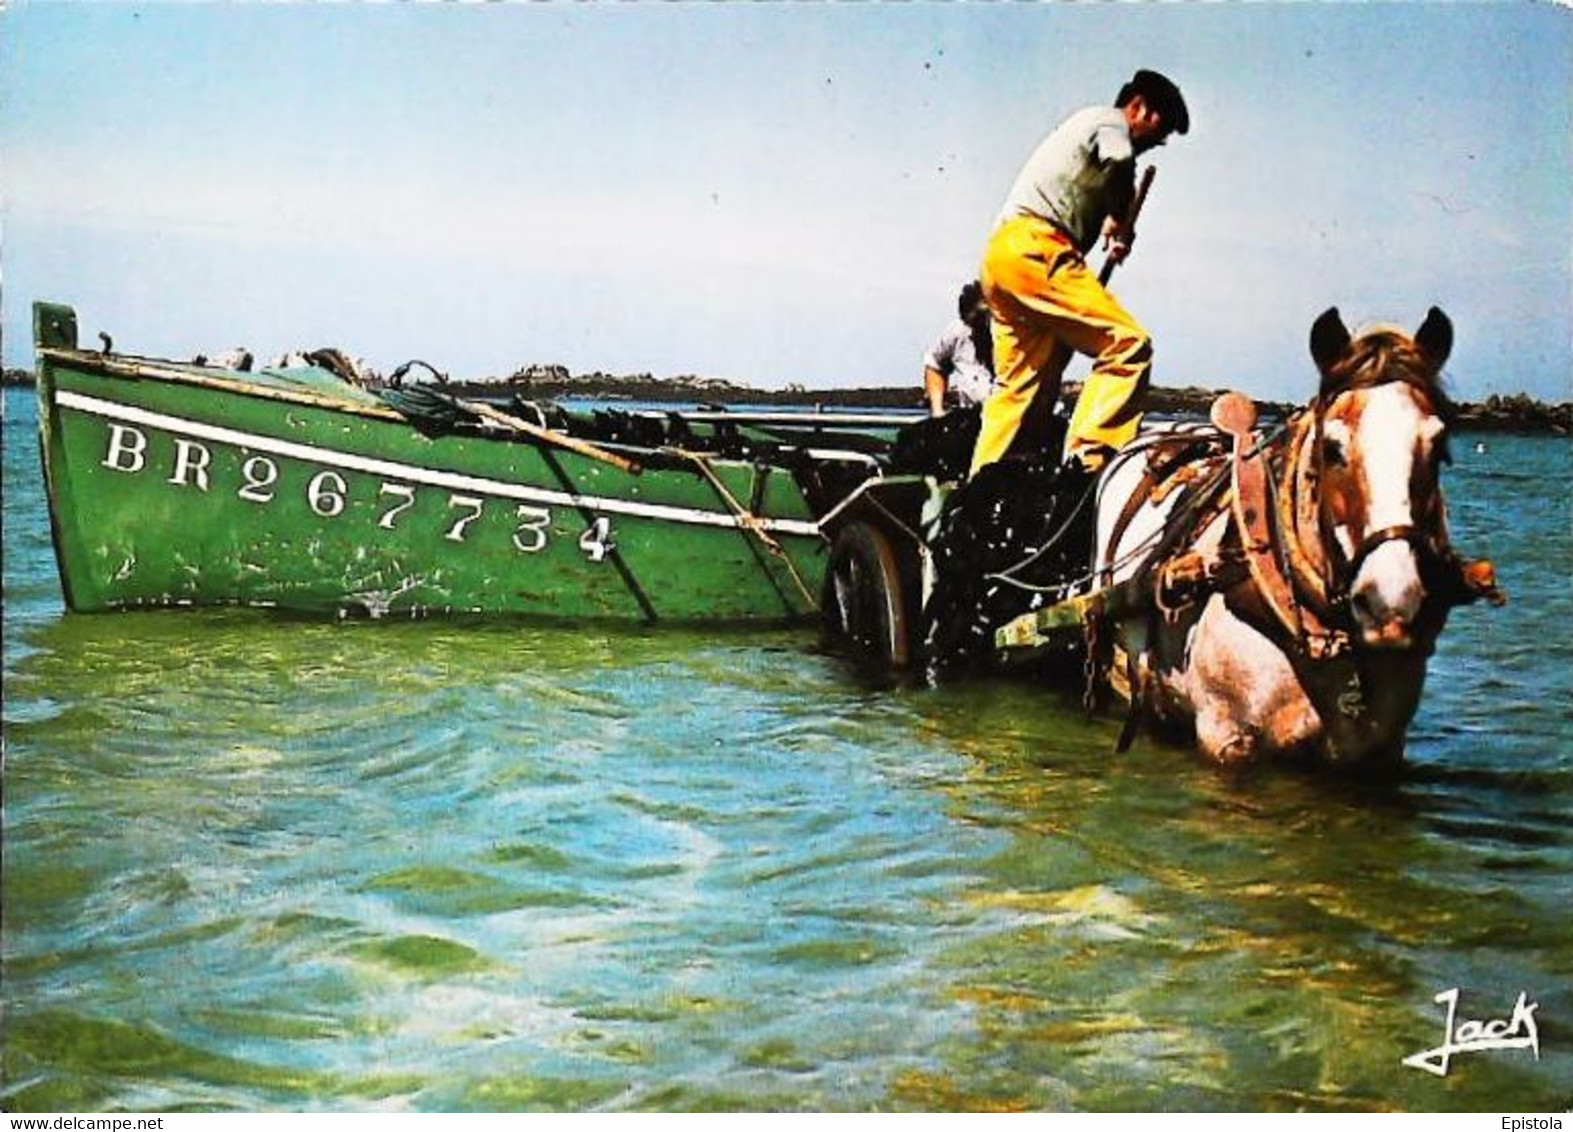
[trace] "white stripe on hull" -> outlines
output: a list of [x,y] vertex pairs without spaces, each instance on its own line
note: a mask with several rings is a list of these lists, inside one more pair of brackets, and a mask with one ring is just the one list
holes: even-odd
[[[581,507],[600,512],[689,524],[741,529],[743,524],[733,515],[675,506],[599,497],[529,486],[358,455],[207,424],[68,391],[59,391],[54,398],[60,406],[108,419],[142,425],[205,440],[398,480],[531,502]],[[756,518],[753,524],[765,530],[787,534],[814,536],[820,533],[818,524],[808,520]]]

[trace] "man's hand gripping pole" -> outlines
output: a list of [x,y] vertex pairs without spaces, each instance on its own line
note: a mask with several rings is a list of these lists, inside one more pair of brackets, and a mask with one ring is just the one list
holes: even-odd
[[1100,284],[1107,286],[1115,267],[1127,257],[1135,237],[1135,226],[1156,174],[1156,165],[1147,165],[1143,172],[1141,180],[1126,217],[1111,227],[1106,234],[1106,243],[1114,243],[1098,276]]

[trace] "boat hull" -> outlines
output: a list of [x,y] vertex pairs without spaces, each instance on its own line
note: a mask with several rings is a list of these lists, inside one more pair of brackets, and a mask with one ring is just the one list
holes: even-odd
[[338,615],[515,614],[553,617],[691,621],[788,620],[815,615],[827,558],[824,540],[803,491],[787,467],[698,457],[636,475],[581,453],[486,435],[424,435],[383,405],[278,388],[260,381],[55,347],[40,349],[38,374],[46,481],[63,588],[71,609],[89,611],[153,606],[243,604]]

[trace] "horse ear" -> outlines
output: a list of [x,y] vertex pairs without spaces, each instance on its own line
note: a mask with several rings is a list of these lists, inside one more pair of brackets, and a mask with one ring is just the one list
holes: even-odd
[[1449,318],[1440,308],[1432,306],[1415,335],[1416,344],[1432,365],[1439,369],[1445,364],[1453,346],[1453,327]]
[[1351,337],[1336,307],[1331,307],[1318,317],[1311,329],[1310,340],[1310,351],[1318,369],[1324,373],[1343,357],[1349,348]]

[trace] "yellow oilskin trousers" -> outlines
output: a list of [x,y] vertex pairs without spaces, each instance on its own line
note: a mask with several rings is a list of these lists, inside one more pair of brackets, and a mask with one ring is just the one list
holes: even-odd
[[972,460],[972,474],[1006,454],[1027,409],[1046,381],[1042,394],[1054,398],[1071,349],[1091,356],[1095,361],[1071,418],[1064,456],[1078,458],[1095,470],[1111,451],[1133,439],[1141,419],[1140,403],[1151,373],[1152,353],[1151,337],[1097,279],[1072,241],[1056,227],[1036,217],[1020,216],[1001,223],[989,241],[980,276],[991,317],[996,388],[984,404],[981,429]]

